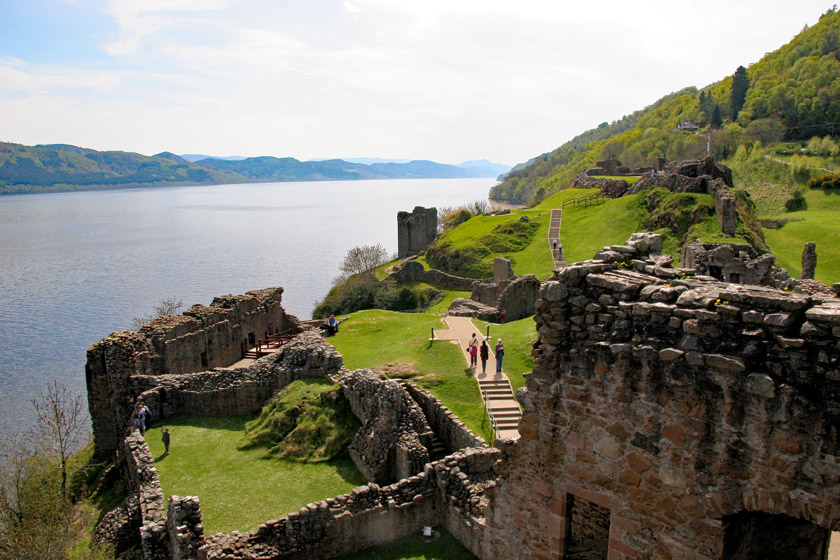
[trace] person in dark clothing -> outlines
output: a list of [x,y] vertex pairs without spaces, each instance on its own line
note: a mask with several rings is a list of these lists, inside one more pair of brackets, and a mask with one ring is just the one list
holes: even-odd
[[162,433],[161,436],[162,441],[165,447],[165,455],[169,455],[170,437],[170,433],[167,427],[163,426],[161,430]]
[[502,342],[502,339],[498,339],[498,341],[495,347],[497,373],[502,372],[502,365],[504,354],[504,346]]
[[487,344],[486,340],[483,340],[481,344],[480,351],[480,355],[482,366],[482,373],[486,373],[486,364],[489,357],[489,348]]

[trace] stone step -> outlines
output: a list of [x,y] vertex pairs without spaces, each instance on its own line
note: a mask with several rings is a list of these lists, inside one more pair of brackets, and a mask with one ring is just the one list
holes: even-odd
[[492,414],[494,418],[499,419],[516,419],[517,421],[522,417],[522,413],[512,411],[510,412],[493,412]]

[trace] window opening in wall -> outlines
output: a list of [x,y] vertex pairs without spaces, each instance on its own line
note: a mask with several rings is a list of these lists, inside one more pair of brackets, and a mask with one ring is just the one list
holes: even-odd
[[606,560],[608,556],[610,520],[610,510],[574,495],[569,495],[567,501],[569,525],[568,546],[564,558],[568,560]]
[[709,275],[715,278],[720,279],[722,276],[722,269],[720,266],[716,266],[710,265],[709,268]]
[[255,335],[253,332],[249,332],[248,335],[248,348],[252,348],[256,346],[256,340]]
[[207,368],[209,364],[206,350],[200,353],[201,366],[204,368]]
[[830,537],[830,531],[808,521],[795,518],[786,515],[744,511],[723,518],[724,534],[723,560],[751,560],[757,558],[764,560],[813,560],[826,558]]

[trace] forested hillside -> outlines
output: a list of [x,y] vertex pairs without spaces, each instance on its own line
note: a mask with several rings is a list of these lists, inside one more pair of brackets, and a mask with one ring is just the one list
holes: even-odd
[[0,142],[0,194],[51,192],[89,189],[261,182],[381,179],[494,177],[499,171],[489,166],[463,167],[421,160],[404,163],[378,163],[370,165],[347,162],[339,159],[302,162],[294,158],[256,157],[233,161],[221,159],[205,159],[192,163],[168,151],[152,156],[120,151],[99,151],[63,144],[30,146]]
[[[579,135],[556,149],[533,159],[526,166],[517,166],[491,192],[491,198],[520,203],[534,203],[569,185],[578,173],[603,159],[617,158],[630,168],[651,164],[655,158],[685,159],[704,155],[710,139],[711,155],[721,160],[734,155],[739,146],[752,146],[756,141],[765,146],[785,140],[802,142],[803,149],[810,137],[840,134],[840,14],[832,7],[813,28],[806,28],[789,43],[746,68],[739,66],[732,75],[699,90],[692,87],[667,95],[652,105],[612,123],[604,123]],[[691,121],[703,128],[699,133],[675,131],[679,121]]]

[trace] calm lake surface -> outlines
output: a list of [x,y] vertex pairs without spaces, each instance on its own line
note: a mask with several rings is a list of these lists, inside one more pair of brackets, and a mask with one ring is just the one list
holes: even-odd
[[132,318],[149,315],[163,298],[183,299],[184,309],[195,303],[209,304],[215,296],[283,285],[286,311],[308,320],[316,302],[325,296],[348,248],[380,243],[391,253],[397,250],[396,212],[419,206],[453,206],[487,197],[493,179],[341,181],[337,182],[273,183],[9,196],[0,197],[0,435],[27,429],[33,420],[30,401],[56,379],[78,394],[85,395],[84,368],[87,348],[112,332],[130,327]]

